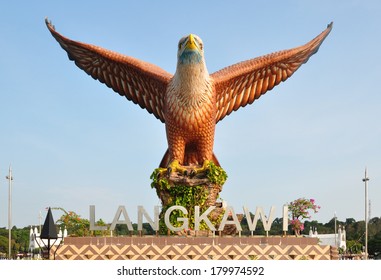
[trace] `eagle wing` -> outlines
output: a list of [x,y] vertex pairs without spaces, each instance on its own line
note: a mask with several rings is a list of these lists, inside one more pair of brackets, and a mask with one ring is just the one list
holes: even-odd
[[238,63],[215,72],[211,76],[214,82],[217,104],[217,112],[216,123],[232,112],[237,110],[241,107],[251,104],[257,99],[275,86],[289,78],[300,66],[308,61],[309,57],[316,53],[324,40],[331,31],[333,23],[330,23],[323,32],[305,45],[291,49],[277,52],[249,60]]
[[165,122],[164,109],[164,101],[166,88],[172,75],[164,70],[157,66],[137,59],[104,49],[100,47],[71,40],[63,36],[56,32],[54,26],[46,19],[46,25],[53,36],[67,53],[70,60],[74,61],[77,66],[95,79],[105,84],[119,94],[125,97],[149,112],[164,123]]

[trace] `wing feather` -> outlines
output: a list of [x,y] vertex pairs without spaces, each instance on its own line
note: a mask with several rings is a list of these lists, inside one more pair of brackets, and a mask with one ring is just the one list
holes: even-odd
[[238,63],[211,74],[214,84],[216,92],[217,108],[217,112],[216,123],[232,112],[237,110],[241,107],[251,104],[262,95],[290,77],[301,65],[307,62],[310,57],[317,52],[320,46],[332,29],[332,23],[327,26],[326,30],[305,45],[292,49],[281,51]]
[[164,101],[166,88],[172,75],[157,66],[137,59],[104,49],[100,47],[71,40],[63,36],[56,32],[53,25],[46,19],[46,25],[53,36],[67,53],[70,60],[74,61],[77,66],[93,78],[107,85],[120,95],[125,97],[150,113],[163,122],[165,122],[164,113]]

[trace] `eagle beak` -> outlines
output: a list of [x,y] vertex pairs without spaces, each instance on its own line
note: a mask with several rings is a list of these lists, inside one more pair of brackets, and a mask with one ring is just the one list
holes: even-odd
[[197,50],[198,48],[198,46],[196,42],[193,34],[191,34],[188,36],[188,40],[185,47],[187,49],[193,50]]

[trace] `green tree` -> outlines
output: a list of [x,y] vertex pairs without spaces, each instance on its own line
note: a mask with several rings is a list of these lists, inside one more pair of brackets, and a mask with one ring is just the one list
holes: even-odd
[[57,224],[62,228],[66,228],[69,236],[89,236],[90,234],[90,225],[89,220],[85,219],[82,219],[79,215],[72,211],[66,211],[65,209],[58,207],[54,208],[51,209],[55,209],[63,211],[65,213],[57,220]]
[[346,225],[350,225],[356,223],[356,220],[352,218],[347,218],[345,223]]
[[381,231],[379,231],[376,235],[371,238],[368,243],[368,251],[369,255],[372,255],[376,257],[380,257],[381,255]]
[[360,254],[362,251],[363,245],[359,242],[355,240],[347,240],[347,252],[348,252],[352,254]]
[[0,252],[3,253],[8,254],[8,238],[4,236],[0,235]]

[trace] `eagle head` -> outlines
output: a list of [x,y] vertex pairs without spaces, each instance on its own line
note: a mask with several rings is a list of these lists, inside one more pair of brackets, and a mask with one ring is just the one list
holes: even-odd
[[186,65],[187,64],[198,64],[202,62],[204,57],[203,44],[202,40],[196,35],[192,34],[187,35],[189,36],[183,36],[185,37],[181,38],[178,44],[178,64]]

